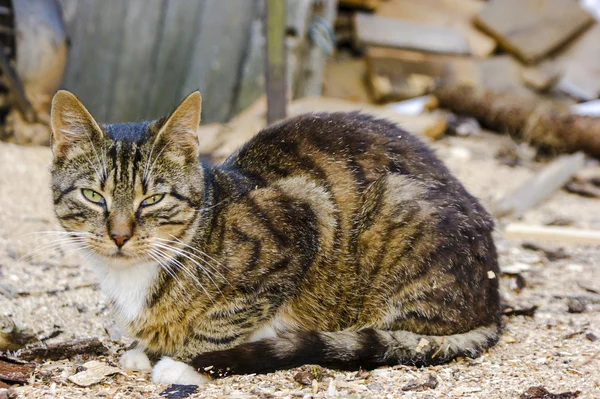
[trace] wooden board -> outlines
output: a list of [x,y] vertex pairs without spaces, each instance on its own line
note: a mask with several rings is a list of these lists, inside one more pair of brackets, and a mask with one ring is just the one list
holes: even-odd
[[501,46],[518,57],[525,62],[530,63],[536,62],[565,43],[575,35],[593,22],[592,17],[585,12],[573,0],[492,0],[476,17],[475,22],[485,31],[497,39]]
[[428,23],[453,28],[463,34],[469,45],[472,54],[478,57],[488,57],[496,47],[496,41],[492,38],[478,29],[472,24],[472,19],[485,7],[485,2],[478,0],[388,0],[381,3],[376,12],[377,15],[403,19],[417,22]]
[[357,13],[355,17],[355,32],[358,45],[373,45],[426,51],[439,53],[460,54],[468,54],[470,50],[469,44],[461,33],[451,28],[376,15]]
[[454,81],[476,85],[480,82],[476,63],[470,58],[464,57],[424,53],[407,50],[372,47],[367,50],[366,58],[367,62],[367,80],[372,90],[373,97],[380,102],[406,99],[422,95],[428,91],[428,86],[436,80]]
[[[203,121],[226,121],[230,116],[240,88],[240,81],[246,58],[252,20],[260,17],[254,10],[262,0],[247,0],[235,5],[219,0],[176,1],[172,0],[110,0],[104,1],[60,0],[68,34],[71,42],[69,57],[62,87],[75,92],[100,123],[136,120],[153,119],[168,113],[189,93],[200,88],[204,98]],[[252,79],[263,72],[253,69],[243,78]]]
[[559,81],[558,88],[576,98],[588,101],[600,97],[600,24],[596,24],[588,30],[579,38],[558,55],[555,60],[550,62],[554,67],[562,71],[562,76]]

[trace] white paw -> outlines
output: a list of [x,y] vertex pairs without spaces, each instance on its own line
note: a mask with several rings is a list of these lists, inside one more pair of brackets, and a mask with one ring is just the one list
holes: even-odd
[[152,382],[167,385],[172,384],[195,385],[200,385],[209,381],[209,379],[196,371],[194,368],[184,363],[176,361],[168,357],[164,357],[155,365],[152,371]]
[[149,359],[142,349],[136,348],[125,352],[120,358],[119,362],[122,368],[129,370],[150,370],[152,367]]

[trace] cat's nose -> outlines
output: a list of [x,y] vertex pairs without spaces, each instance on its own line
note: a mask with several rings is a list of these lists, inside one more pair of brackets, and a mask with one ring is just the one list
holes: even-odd
[[112,241],[113,240],[116,244],[120,249],[131,237],[131,235],[125,235],[111,234]]

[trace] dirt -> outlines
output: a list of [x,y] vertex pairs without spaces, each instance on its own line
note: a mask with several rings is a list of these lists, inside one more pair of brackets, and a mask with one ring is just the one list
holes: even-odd
[[[475,359],[459,359],[446,365],[423,368],[399,366],[358,373],[325,370],[320,381],[310,378],[312,371],[299,383],[294,377],[307,368],[279,372],[266,375],[246,375],[224,378],[199,387],[191,398],[327,398],[331,397],[374,398],[517,398],[533,386],[542,386],[552,393],[582,391],[578,398],[600,398],[600,340],[591,339],[600,336],[600,294],[591,291],[600,289],[600,247],[547,244],[550,249],[563,248],[567,256],[551,260],[541,251],[523,248],[520,242],[502,240],[501,221],[497,234],[497,243],[502,267],[517,269],[522,281],[517,288],[513,277],[502,276],[503,295],[510,306],[538,307],[533,317],[517,316],[505,317],[505,332],[499,344]],[[118,367],[118,357],[132,341],[121,333],[112,321],[106,300],[96,287],[93,272],[68,246],[56,247],[50,243],[58,237],[51,234],[32,234],[41,231],[61,231],[53,215],[49,181],[50,149],[23,147],[0,143],[0,289],[0,314],[11,318],[22,328],[27,327],[40,336],[56,335],[47,342],[60,342],[75,338],[98,337],[109,349],[109,354],[97,357],[83,356],[41,364],[27,384],[13,387],[19,398],[157,398],[167,387],[151,383],[147,372],[122,371],[106,376],[98,383],[85,388],[75,384],[68,378],[83,370],[83,364],[92,360],[100,361],[107,366]],[[493,157],[499,150],[515,146],[508,137],[486,133],[465,138],[447,137],[432,144],[439,155],[459,177],[471,192],[488,205],[523,182],[544,165],[530,160],[531,149],[519,148],[526,157],[515,167],[503,165]],[[558,220],[570,222],[571,227],[600,230],[600,200],[559,191],[538,207],[526,213],[520,222],[540,225]],[[590,161],[584,174],[600,176],[598,162]],[[577,313],[569,313],[569,302],[580,301]],[[186,395],[186,390],[175,387],[167,395]]]

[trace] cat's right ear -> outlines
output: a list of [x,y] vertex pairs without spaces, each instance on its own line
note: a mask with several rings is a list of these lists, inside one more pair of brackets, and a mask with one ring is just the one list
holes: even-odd
[[65,90],[60,90],[55,95],[52,101],[51,112],[51,127],[52,133],[51,144],[52,150],[55,156],[65,155],[70,149],[86,147],[101,139],[104,134],[96,121],[75,95]]

